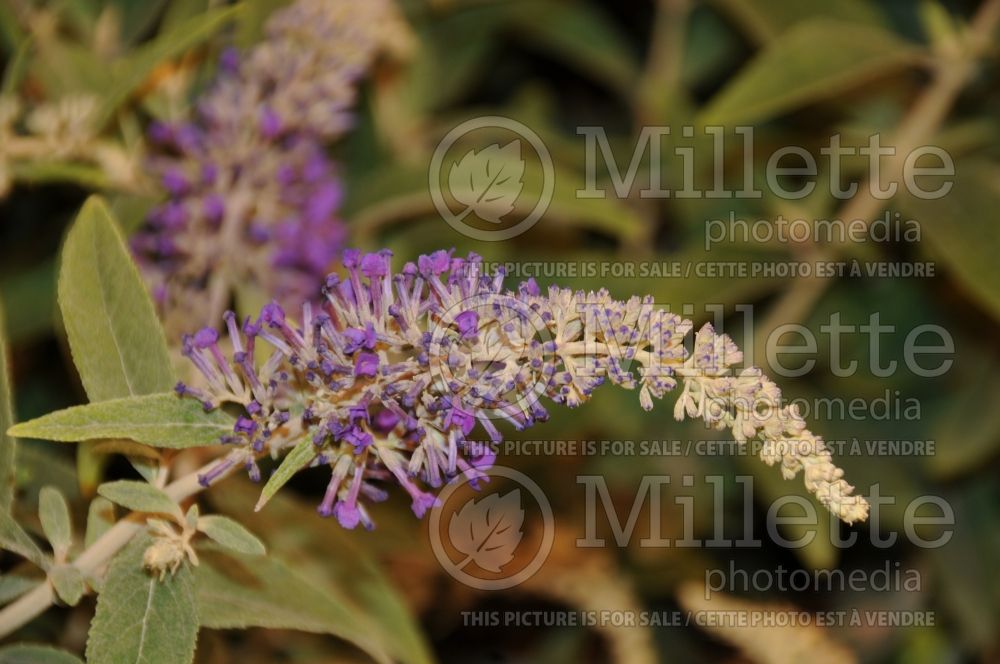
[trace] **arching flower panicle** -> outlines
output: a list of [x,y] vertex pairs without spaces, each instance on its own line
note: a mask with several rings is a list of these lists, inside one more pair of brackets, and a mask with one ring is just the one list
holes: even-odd
[[[549,418],[543,400],[578,407],[605,381],[637,391],[645,408],[683,382],[674,412],[676,418],[695,417],[718,429],[730,429],[736,440],[763,439],[762,459],[769,464],[780,464],[785,478],[803,471],[806,487],[837,516],[848,522],[866,519],[867,503],[844,481],[822,440],[809,432],[795,408],[782,405],[780,390],[755,367],[738,369],[743,356],[730,339],[707,324],[694,334],[690,352],[685,344],[693,323],[655,306],[650,298],[613,299],[606,290],[588,293],[555,287],[542,292],[532,280],[506,291],[501,274],[484,274],[480,256],[459,258],[441,250],[393,271],[388,250],[366,255],[350,249],[343,254],[344,275],[329,275],[323,289],[325,301],[319,306],[306,305],[297,323],[275,302],[239,329],[232,313],[225,316],[234,353],[224,357],[213,329],[185,338],[184,351],[204,375],[209,388],[204,393],[182,385],[178,391],[213,408],[223,403],[240,403],[246,411],[222,442],[236,446],[217,471],[242,462],[257,476],[256,459],[265,454],[277,456],[305,440],[311,441],[311,465],[329,466],[331,477],[319,511],[349,528],[373,525],[363,499],[378,501],[386,496],[380,485],[390,480],[408,492],[418,517],[435,504],[434,490],[459,474],[480,482],[495,458],[478,438],[501,442],[500,421],[520,431]],[[253,366],[254,345],[263,341],[275,350],[260,369]]]

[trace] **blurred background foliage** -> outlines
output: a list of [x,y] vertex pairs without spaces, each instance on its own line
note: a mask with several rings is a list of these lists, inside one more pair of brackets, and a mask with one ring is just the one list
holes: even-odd
[[[443,246],[476,251],[490,260],[519,262],[840,260],[935,261],[936,278],[567,278],[562,286],[609,289],[616,297],[648,293],[677,312],[692,304],[696,323],[712,318],[706,304],[723,305],[729,334],[746,344],[739,304],[753,304],[758,341],[780,323],[804,323],[819,338],[816,369],[800,379],[779,381],[789,397],[920,401],[920,419],[868,417],[852,421],[811,415],[814,429],[832,440],[934,440],[934,456],[844,456],[839,460],[863,495],[875,484],[898,503],[883,510],[883,530],[901,531],[903,507],[915,495],[942,495],[956,510],[955,538],[946,546],[928,551],[902,541],[888,549],[873,548],[862,524],[860,544],[840,552],[824,533],[795,553],[767,541],[762,549],[577,549],[571,545],[583,525],[583,488],[567,480],[576,474],[605,474],[620,514],[627,513],[643,474],[724,475],[726,527],[742,533],[743,499],[733,476],[753,472],[758,530],[771,499],[803,490],[753,459],[730,457],[511,457],[499,461],[528,473],[543,487],[557,512],[557,550],[534,581],[505,593],[476,594],[442,573],[430,553],[425,524],[413,520],[397,496],[379,509],[375,533],[345,533],[306,507],[322,490],[322,479],[296,481],[296,493],[253,515],[251,490],[234,479],[205,498],[215,508],[245,521],[280,558],[270,593],[281,596],[304,579],[322,595],[312,616],[276,615],[274,628],[310,623],[317,634],[269,630],[201,632],[199,662],[364,661],[364,655],[322,632],[354,640],[341,619],[352,614],[353,628],[407,661],[742,661],[739,651],[690,627],[631,630],[463,628],[462,610],[573,607],[675,609],[679,585],[714,567],[875,569],[898,563],[923,575],[921,592],[755,593],[743,600],[788,603],[808,610],[905,609],[934,611],[933,628],[832,628],[829,635],[865,662],[997,661],[1000,656],[1000,485],[997,480],[1000,435],[998,354],[1000,210],[998,29],[981,18],[997,11],[992,1],[827,0],[405,0],[401,4],[415,38],[406,58],[383,62],[364,85],[354,130],[334,147],[348,196],[342,211],[352,244],[371,249],[388,245],[403,260]],[[236,6],[210,0],[5,0],[0,6],[1,89],[30,109],[91,97],[93,132],[60,146],[22,135],[0,206],[0,279],[19,420],[86,400],[68,358],[55,303],[56,258],[64,230],[90,191],[107,194],[127,232],[135,229],[162,194],[143,172],[144,131],[150,121],[181,116],[212,77],[223,47],[252,45],[280,0],[245,0]],[[619,165],[628,163],[643,125],[696,126],[694,138],[671,134],[663,154],[685,146],[712,155],[705,124],[754,125],[757,174],[777,147],[799,144],[816,154],[838,132],[845,145],[862,145],[877,132],[885,144],[942,146],[956,161],[955,187],[943,200],[898,199],[841,209],[823,183],[805,200],[790,202],[768,193],[758,199],[577,198],[585,178],[582,126],[604,126]],[[483,244],[456,233],[435,213],[427,187],[427,166],[436,143],[458,122],[487,113],[518,119],[540,134],[556,162],[556,188],[550,211],[531,231],[505,242]],[[881,217],[887,211],[921,223],[922,241],[826,246],[730,242],[704,251],[704,222],[714,219]],[[526,435],[530,440],[697,440],[712,436],[699,426],[674,423],[669,406],[643,413],[634,394],[609,388],[578,412],[561,411]],[[881,359],[901,361],[906,332],[922,324],[942,324],[955,339],[955,364],[945,375],[928,380],[904,370],[884,379],[870,372],[868,338],[845,337],[844,360],[859,360],[860,372],[840,379],[829,370],[829,338],[819,330],[838,312],[843,324],[865,324],[873,313],[897,331],[882,338]],[[104,465],[55,445],[24,441],[19,448],[17,510],[29,515],[41,485],[58,485],[83,515],[98,478],[132,473],[123,461]],[[91,603],[34,622],[26,635],[81,651]],[[666,488],[665,537],[681,532],[673,494],[697,492],[696,535],[711,536],[712,487],[699,481],[693,489]],[[724,159],[726,182],[742,182],[739,153]],[[682,172],[664,157],[664,186],[680,188]],[[847,159],[846,181],[864,181],[866,161]],[[696,182],[711,183],[713,162],[706,158],[696,169]],[[528,166],[526,192],[541,185]],[[635,182],[649,181],[644,160]]]

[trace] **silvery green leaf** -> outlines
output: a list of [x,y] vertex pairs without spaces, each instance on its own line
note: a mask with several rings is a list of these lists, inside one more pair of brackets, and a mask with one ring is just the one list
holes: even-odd
[[254,509],[258,511],[273,497],[276,492],[298,472],[309,464],[317,455],[316,447],[307,436],[295,446],[284,458],[279,466],[270,477],[264,487]]
[[123,662],[142,664],[188,664],[193,660],[199,623],[191,570],[185,564],[162,581],[146,571],[143,565],[143,555],[152,538],[141,534],[132,540],[111,562],[102,590],[98,597],[96,613],[91,624],[86,651],[88,664],[119,664]]
[[83,661],[71,653],[48,646],[35,644],[15,644],[0,648],[0,664],[83,664]]
[[49,578],[60,600],[70,606],[75,606],[83,595],[85,591],[84,579],[79,569],[71,565],[64,564],[53,567],[49,572]]
[[39,518],[44,532],[57,556],[66,552],[71,544],[72,536],[72,528],[69,511],[69,507],[64,497],[55,487],[46,486],[41,489],[39,496]]
[[32,562],[41,568],[47,570],[51,567],[52,561],[38,546],[34,541],[9,514],[0,512],[0,548],[13,552]]
[[198,530],[214,541],[226,548],[241,553],[251,555],[262,555],[266,552],[263,543],[253,534],[239,523],[225,516],[213,515],[198,518]]
[[98,489],[98,493],[112,502],[133,511],[166,514],[173,516],[179,522],[183,521],[183,516],[178,505],[163,491],[145,482],[122,480],[103,484]]
[[181,398],[172,393],[165,393],[111,400],[68,408],[17,425],[9,431],[14,436],[64,442],[75,442],[111,438],[122,438],[157,447],[176,449],[207,446],[218,443],[219,436],[232,431],[233,419],[221,410],[206,412],[197,400]]
[[170,391],[175,381],[163,331],[156,317],[154,307],[115,221],[102,199],[93,196],[86,202],[69,232],[63,249],[58,288],[59,302],[71,351],[85,389],[92,403],[122,397]]
[[101,496],[97,496],[91,502],[88,511],[87,524],[85,538],[85,547],[89,547],[101,537],[115,523],[115,512],[113,503],[107,499]]
[[211,564],[212,556],[207,554],[194,572],[202,626],[215,629],[244,629],[248,627],[263,627],[271,629],[290,629],[337,636],[355,644],[377,661],[386,663],[393,661],[382,644],[367,633],[355,607],[345,603],[335,592],[328,592],[272,556],[249,556],[241,554],[226,554],[217,566],[225,570],[233,564],[225,559],[231,556],[239,561],[238,574],[222,573]]

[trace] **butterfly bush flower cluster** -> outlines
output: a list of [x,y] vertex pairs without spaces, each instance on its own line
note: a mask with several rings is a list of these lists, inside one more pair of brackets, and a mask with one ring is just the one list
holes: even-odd
[[242,284],[253,284],[285,303],[295,304],[319,295],[317,288],[344,241],[345,229],[337,214],[343,192],[336,167],[325,153],[325,146],[349,128],[357,81],[370,66],[377,52],[406,31],[390,0],[298,0],[269,19],[263,41],[244,54],[231,49],[222,56],[218,81],[198,101],[193,118],[181,122],[152,124],[148,135],[158,153],[150,159],[168,199],[152,211],[144,228],[133,237],[133,248],[150,279],[169,332],[177,333],[187,321],[217,319]]
[[706,325],[694,334],[692,350],[686,347],[693,323],[654,306],[651,298],[613,299],[605,289],[592,294],[552,286],[544,293],[532,279],[507,291],[502,272],[485,274],[480,256],[460,258],[442,250],[393,270],[389,250],[365,254],[349,249],[341,259],[347,275],[326,277],[321,305],[306,304],[297,323],[276,302],[265,307],[255,321],[225,314],[232,354],[223,352],[218,333],[211,326],[184,338],[183,351],[204,375],[206,388],[178,384],[179,394],[200,400],[208,410],[235,403],[244,411],[223,441],[232,450],[202,479],[206,484],[238,464],[246,467],[252,479],[261,480],[260,458],[285,456],[264,493],[304,467],[326,466],[331,478],[318,512],[335,516],[344,527],[373,526],[365,502],[384,500],[386,484],[398,484],[409,494],[417,517],[436,504],[435,490],[459,474],[478,484],[494,460],[491,444],[503,441],[498,422],[522,430],[549,417],[542,400],[578,407],[605,381],[637,391],[644,409],[683,382],[675,416],[700,418],[714,428],[729,428],[738,441],[761,438],[764,462],[779,463],[786,478],[803,471],[807,488],[833,513],[848,523],[866,519],[868,505],[842,477],[822,439],[809,432],[794,407],[781,406],[779,389],[754,368],[734,370],[743,358],[729,338]]

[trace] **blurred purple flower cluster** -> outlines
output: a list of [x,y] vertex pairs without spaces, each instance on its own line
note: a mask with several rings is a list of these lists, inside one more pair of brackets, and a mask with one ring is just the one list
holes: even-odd
[[245,53],[229,50],[222,55],[217,81],[199,98],[191,118],[173,123],[154,122],[148,133],[155,152],[150,161],[167,198],[151,211],[143,228],[133,236],[133,249],[149,279],[169,334],[219,317],[241,288],[249,286],[292,307],[319,296],[318,287],[344,241],[346,230],[338,215],[343,192],[337,169],[325,152],[326,146],[350,127],[356,85],[382,47],[405,29],[389,0],[298,0],[269,18],[263,41]]

